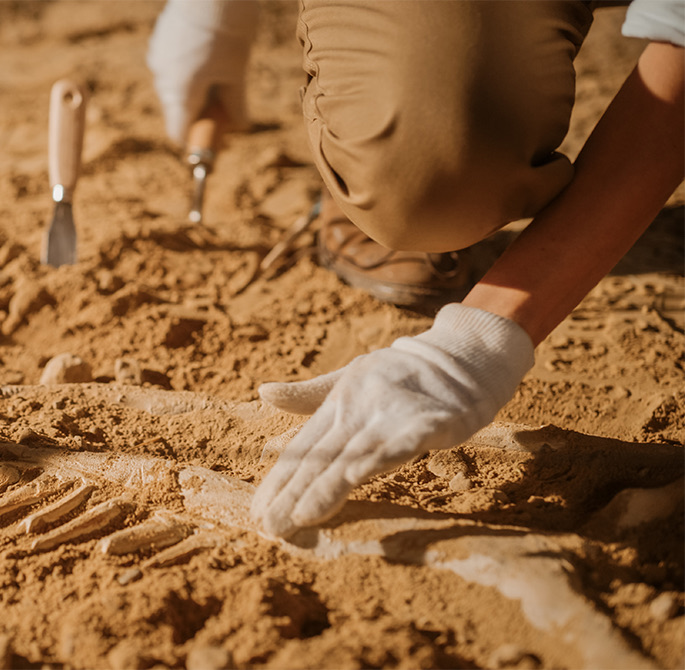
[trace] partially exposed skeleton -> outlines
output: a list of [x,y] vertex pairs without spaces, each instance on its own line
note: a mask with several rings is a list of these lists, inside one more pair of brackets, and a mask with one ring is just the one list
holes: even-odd
[[[178,562],[230,540],[229,530],[238,528],[259,534],[248,513],[255,486],[202,467],[187,466],[170,459],[107,453],[75,452],[5,443],[0,443],[0,520],[4,529],[4,547],[29,553],[50,551],[66,543],[79,543],[99,537],[95,550],[107,554],[139,554],[138,568],[150,570]],[[336,519],[322,527],[302,530],[284,547],[326,561],[351,553],[380,555],[392,560],[422,565],[431,570],[448,570],[468,581],[497,588],[504,597],[518,600],[523,614],[534,627],[558,635],[564,643],[577,649],[586,667],[654,668],[654,663],[634,648],[579,588],[572,554],[565,548],[564,533],[525,532],[519,527],[489,524],[466,519],[424,513],[393,518],[369,516],[369,512],[355,516],[353,503]],[[623,490],[594,517],[621,530],[669,515],[682,497],[683,483],[682,478],[662,488]],[[535,452],[545,446],[553,449],[563,447],[565,442],[582,439],[578,434],[551,428],[534,429],[512,424],[494,424],[472,438],[470,445]],[[148,484],[173,480],[178,505],[172,510],[153,505],[140,494]],[[265,452],[278,450],[278,437],[265,447]],[[151,396],[142,404],[149,408],[155,399]]]

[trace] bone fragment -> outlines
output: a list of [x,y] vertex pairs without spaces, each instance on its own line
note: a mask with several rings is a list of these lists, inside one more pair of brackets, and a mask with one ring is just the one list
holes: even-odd
[[99,548],[102,553],[116,555],[139,552],[154,549],[160,549],[179,542],[191,532],[188,526],[170,517],[157,516],[136,526],[119,530],[100,541]]
[[186,511],[226,525],[242,528],[252,528],[254,524],[250,516],[250,506],[255,487],[238,479],[225,477],[218,473],[198,466],[189,466],[179,472],[178,481],[182,491]]
[[683,503],[684,481],[682,477],[667,485],[656,488],[635,488],[622,490],[603,508],[597,512],[591,521],[590,525],[606,525],[617,533],[648,523],[667,518],[676,510],[678,505]]
[[25,518],[22,525],[27,533],[41,532],[42,529],[51,524],[62,520],[82,503],[89,498],[95,487],[90,484],[84,484],[68,495],[45,508]]
[[61,544],[82,541],[92,534],[107,527],[110,523],[123,514],[130,504],[120,498],[105,501],[64,525],[35,540],[30,547],[34,551],[47,551]]
[[202,534],[193,535],[155,555],[143,563],[143,567],[164,567],[185,561],[193,555],[207,549],[210,549],[220,543],[219,537],[213,534],[201,533]]
[[536,428],[520,424],[504,422],[493,422],[473,435],[467,442],[469,445],[518,451],[526,451],[534,453],[545,447],[549,447],[556,450],[567,445],[568,439],[564,431],[552,425],[543,425]]
[[0,503],[0,516],[16,511],[40,502],[58,493],[74,482],[69,482],[56,486],[52,486],[45,481],[39,479],[33,483],[33,486],[27,485],[8,495]]

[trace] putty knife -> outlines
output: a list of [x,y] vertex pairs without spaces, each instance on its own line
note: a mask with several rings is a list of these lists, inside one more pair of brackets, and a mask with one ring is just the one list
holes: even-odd
[[56,81],[51,90],[49,120],[49,179],[55,207],[52,221],[44,236],[41,254],[41,263],[56,266],[76,263],[77,236],[73,218],[72,200],[80,169],[85,121],[85,111],[86,99],[84,90],[76,83],[67,79]]
[[213,168],[227,122],[226,112],[216,96],[210,93],[209,101],[198,118],[190,127],[186,146],[187,150],[186,159],[192,170],[194,189],[189,216],[189,220],[194,223],[201,223],[203,218],[203,204],[206,181]]

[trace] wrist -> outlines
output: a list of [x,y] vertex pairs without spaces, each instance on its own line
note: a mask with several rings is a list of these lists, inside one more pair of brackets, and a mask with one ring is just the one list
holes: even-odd
[[538,311],[529,309],[528,295],[525,291],[511,287],[481,282],[477,283],[461,303],[465,306],[484,311],[516,323],[530,338],[535,347],[548,335],[547,326],[542,319],[543,314]]

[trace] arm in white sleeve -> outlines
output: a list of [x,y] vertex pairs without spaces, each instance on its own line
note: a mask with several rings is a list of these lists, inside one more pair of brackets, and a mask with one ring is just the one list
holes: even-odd
[[685,46],[685,0],[633,0],[628,9],[622,31],[623,36],[645,39],[656,42],[666,42],[679,46]]
[[255,37],[259,10],[259,0],[169,0],[156,23],[150,42],[147,63],[153,74],[155,87],[163,107],[168,135],[176,142],[183,143],[189,126],[199,114],[206,102],[210,88],[215,87],[227,114],[229,130],[241,130],[248,124],[245,106],[245,75],[252,43]]

